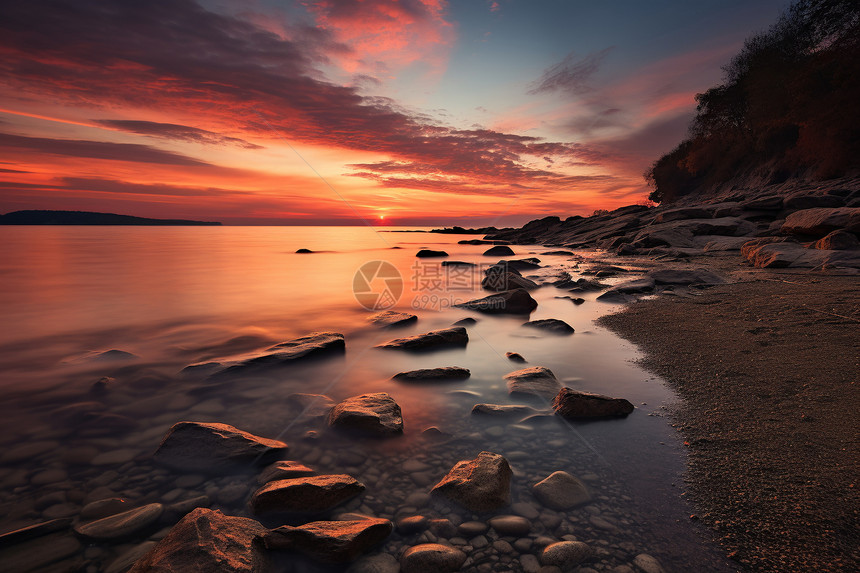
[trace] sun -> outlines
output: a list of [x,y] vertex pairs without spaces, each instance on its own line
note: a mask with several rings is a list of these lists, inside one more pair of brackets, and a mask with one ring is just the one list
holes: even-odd
[[385,216],[386,215],[379,215],[379,220],[384,220]]

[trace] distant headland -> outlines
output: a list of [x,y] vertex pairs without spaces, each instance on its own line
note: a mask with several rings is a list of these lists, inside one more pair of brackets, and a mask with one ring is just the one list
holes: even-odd
[[78,211],[34,210],[22,210],[0,215],[0,225],[104,225],[121,226],[125,225],[146,226],[220,226],[220,222],[201,221],[177,219],[156,219],[109,213]]

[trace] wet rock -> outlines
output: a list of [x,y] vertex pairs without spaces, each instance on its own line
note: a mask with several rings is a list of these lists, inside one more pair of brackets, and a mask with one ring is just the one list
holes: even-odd
[[291,461],[284,460],[275,462],[263,469],[257,478],[258,484],[264,484],[276,480],[310,476],[316,474],[317,472],[301,463],[296,461]]
[[696,284],[707,285],[722,284],[726,282],[724,278],[706,269],[659,269],[648,273],[650,277],[654,280],[656,284],[669,285],[685,285]]
[[514,352],[506,352],[505,355],[510,361],[518,363],[525,363],[527,362],[523,356],[518,353]]
[[628,415],[634,410],[634,406],[628,400],[621,398],[615,398],[603,395],[578,391],[568,388],[562,388],[553,399],[553,408],[558,415],[568,419],[614,417]]
[[328,355],[341,354],[345,352],[345,340],[342,334],[330,332],[315,332],[303,337],[284,342],[269,348],[261,355],[235,364],[215,374],[216,377],[225,377],[248,374],[275,368],[283,367],[296,361]]
[[534,485],[532,489],[535,496],[546,508],[562,511],[587,503],[591,500],[591,496],[585,484],[577,478],[564,471],[556,471],[546,478]]
[[500,267],[512,272],[520,273],[520,271],[531,270],[541,268],[540,259],[534,257],[521,259],[501,260],[490,268],[498,268]]
[[75,532],[84,538],[96,540],[111,540],[129,537],[148,528],[157,522],[164,510],[164,506],[159,503],[154,503],[89,522],[79,523],[74,528]]
[[468,521],[458,525],[458,533],[468,538],[471,538],[480,535],[482,535],[487,532],[489,528],[486,523],[478,521]]
[[529,314],[539,305],[529,294],[525,289],[516,289],[465,302],[453,305],[457,308],[464,308],[490,314]]
[[[81,543],[71,534],[64,532],[55,532],[0,545],[0,568],[5,572],[35,572],[48,571],[51,564],[79,553],[82,549]],[[74,567],[70,567],[64,570],[79,570]]]
[[411,547],[405,551],[400,560],[401,573],[452,573],[460,570],[467,557],[465,553],[452,547],[434,543],[429,543]]
[[99,519],[120,513],[128,510],[132,508],[132,504],[122,498],[113,497],[91,502],[84,506],[81,510],[79,516],[83,520],[94,520]]
[[481,403],[474,405],[471,411],[472,415],[478,415],[500,417],[515,417],[520,418],[537,413],[536,409],[526,405],[506,405]]
[[583,292],[598,291],[608,287],[607,285],[598,281],[589,280],[584,278],[581,278],[575,281],[569,281],[555,285],[559,288],[567,289],[571,292]]
[[167,432],[154,456],[155,461],[177,470],[192,473],[227,474],[237,470],[246,469],[256,464],[269,463],[273,457],[285,454],[288,448],[285,443],[253,435],[226,424],[183,421],[176,424]]
[[509,246],[503,245],[497,245],[490,248],[482,254],[485,256],[509,256],[515,254],[513,250]]
[[392,379],[407,382],[428,382],[444,380],[462,380],[470,377],[470,370],[462,367],[441,367],[437,368],[423,369],[401,372],[393,376]]
[[491,518],[489,521],[490,526],[501,536],[506,536],[521,537],[527,535],[531,530],[531,522],[523,517],[515,515],[502,515]]
[[359,432],[367,435],[383,437],[399,435],[403,433],[403,421],[400,407],[388,393],[374,393],[361,395],[349,398],[336,405],[329,414],[328,422],[331,427],[353,432]]
[[366,556],[361,558],[356,561],[347,569],[347,573],[400,573],[400,566],[396,558],[392,555],[384,553]]
[[447,252],[439,250],[423,249],[416,252],[416,257],[422,258],[445,257],[449,256]]
[[542,565],[559,567],[564,570],[569,569],[581,563],[590,556],[591,552],[589,546],[584,543],[577,541],[563,541],[550,544],[544,548],[540,556],[540,561]]
[[408,337],[394,339],[376,346],[377,348],[411,350],[421,350],[465,346],[468,342],[468,334],[465,328],[457,326]]
[[562,387],[552,371],[547,368],[541,366],[537,366],[512,372],[504,376],[507,383],[508,392],[512,395],[517,395],[536,396],[548,399],[554,398]]
[[325,395],[305,393],[294,393],[286,397],[285,403],[299,420],[309,420],[321,418],[327,418],[335,403],[332,399]]
[[297,255],[298,254],[312,254],[314,251],[311,250],[306,248],[300,248],[295,251]]
[[578,305],[580,305],[586,302],[585,299],[577,297],[565,296],[557,296],[556,299],[565,299],[570,300],[573,304]]
[[860,242],[856,234],[847,232],[842,230],[837,230],[831,232],[824,237],[820,239],[814,244],[814,248],[820,250],[839,250],[860,249]]
[[418,318],[415,314],[404,313],[388,310],[375,314],[367,319],[374,325],[385,328],[405,326],[416,322]]
[[0,548],[12,545],[60,531],[67,531],[72,523],[72,518],[59,518],[28,526],[4,533],[0,537]]
[[316,513],[329,510],[358,495],[365,490],[365,486],[348,474],[310,476],[272,481],[263,486],[254,493],[249,504],[254,514],[275,513]]
[[538,560],[536,556],[529,554],[525,554],[520,556],[520,564],[524,573],[539,573],[541,568]]
[[565,335],[574,333],[574,328],[562,320],[556,319],[541,319],[524,323],[522,326],[542,330],[556,334]]
[[501,455],[483,451],[475,459],[458,462],[443,479],[432,488],[431,493],[443,496],[456,502],[474,512],[487,512],[510,504],[510,483],[512,472],[507,460]]
[[268,549],[297,551],[321,562],[328,563],[343,563],[351,561],[374,546],[379,544],[389,536],[392,530],[392,523],[386,519],[367,518],[359,520],[343,521],[316,521],[296,527],[282,526],[272,530],[265,536],[265,545]]
[[537,289],[539,285],[533,281],[524,277],[516,273],[503,271],[500,267],[491,267],[486,274],[481,283],[482,288],[492,291],[501,292],[519,288],[527,290]]
[[399,519],[398,518],[396,527],[398,532],[404,535],[408,535],[422,532],[427,528],[428,518],[422,515],[410,515]]
[[740,249],[745,242],[749,241],[749,237],[712,237],[707,240],[703,246],[703,252],[735,251]]
[[560,250],[555,250],[553,251],[548,251],[541,253],[542,255],[551,256],[571,256],[574,254],[572,251]]
[[133,547],[121,554],[105,569],[105,573],[124,573],[130,569],[135,563],[150,551],[157,545],[157,541],[147,541]]
[[657,559],[650,555],[644,553],[637,555],[634,559],[634,564],[638,567],[645,573],[664,573],[664,570]]
[[856,234],[860,234],[860,207],[843,207],[841,208],[816,208],[797,211],[787,216],[781,230],[785,234],[818,237],[822,237],[835,230],[844,230]]
[[700,207],[685,207],[681,208],[670,209],[658,214],[654,219],[654,223],[662,223],[679,220],[688,219],[692,219],[711,218],[712,212]]
[[190,571],[207,571],[223,573],[262,573],[269,570],[269,560],[263,548],[261,539],[268,530],[256,521],[247,518],[227,516],[216,510],[200,508],[190,513],[171,529],[167,535],[148,553],[133,566],[130,573],[184,573]]
[[447,261],[442,261],[440,266],[454,266],[471,267],[478,266],[474,263],[462,261],[449,260]]
[[[171,504],[165,507],[164,513],[161,519],[161,523],[175,523],[193,510],[199,508],[208,508],[211,504],[211,499],[206,495],[200,495],[192,498]],[[222,488],[218,493],[220,499],[228,488]],[[241,499],[244,495],[246,490],[243,486]]]
[[461,319],[453,323],[453,326],[470,326],[476,324],[478,321],[474,318],[470,317],[466,317],[466,318]]

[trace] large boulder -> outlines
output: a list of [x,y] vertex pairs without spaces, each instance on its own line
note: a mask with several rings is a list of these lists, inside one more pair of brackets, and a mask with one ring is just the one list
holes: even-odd
[[288,451],[288,446],[284,442],[260,437],[226,424],[184,421],[173,425],[161,442],[154,456],[154,460],[173,469],[190,473],[227,474],[239,470],[247,469],[257,464],[265,464]]
[[383,437],[403,434],[403,421],[400,407],[388,393],[372,393],[351,397],[334,406],[329,415],[328,422],[331,427],[351,432],[356,432],[367,435]]
[[93,521],[78,523],[74,528],[75,532],[80,536],[87,539],[103,541],[127,538],[151,527],[158,521],[165,509],[161,503],[153,503],[147,505]]
[[420,350],[466,346],[468,342],[468,334],[466,329],[460,326],[456,326],[445,329],[442,329],[408,337],[394,339],[376,346],[377,348],[411,350]]
[[591,496],[585,484],[579,479],[564,471],[556,471],[543,480],[535,484],[532,489],[534,495],[544,506],[557,511],[564,511],[591,501]]
[[508,392],[512,395],[520,395],[541,397],[547,399],[551,399],[557,395],[562,386],[554,374],[550,369],[540,366],[536,366],[515,371],[504,376],[507,383]]
[[402,573],[453,573],[460,570],[467,558],[466,554],[455,548],[445,545],[433,543],[412,546],[403,553],[400,563],[400,569]]
[[488,512],[510,504],[510,483],[512,471],[506,459],[501,455],[484,451],[475,458],[458,462],[441,481],[432,488],[431,493],[443,496],[474,512]]
[[841,208],[816,208],[797,211],[787,216],[781,230],[785,234],[815,237],[822,237],[835,230],[844,230],[856,234],[860,234],[860,207],[843,207]]
[[490,314],[503,314],[526,315],[531,313],[538,305],[525,289],[516,289],[473,300],[463,303],[453,305],[458,308],[464,308]]
[[264,354],[234,364],[214,374],[218,378],[240,375],[257,373],[261,371],[283,367],[297,361],[328,355],[341,354],[345,352],[345,342],[343,334],[330,332],[316,332],[308,335],[281,343],[267,349]]
[[368,518],[367,519],[343,521],[318,521],[304,524],[296,527],[282,526],[272,530],[265,536],[265,546],[269,549],[298,551],[322,563],[343,563],[351,561],[386,539],[393,530],[392,522],[386,519]]
[[239,573],[262,573],[270,570],[270,563],[262,544],[262,538],[268,530],[255,520],[240,517],[226,516],[219,511],[199,507],[180,520],[157,545],[131,568],[130,573],[184,573],[192,571],[198,572]]
[[407,371],[396,374],[391,378],[395,380],[407,382],[430,382],[448,380],[462,380],[470,377],[470,370],[465,368],[452,366],[453,367],[442,367]]
[[566,387],[559,390],[553,401],[552,405],[557,415],[570,419],[598,418],[626,416],[634,410],[633,404],[624,398],[615,398],[599,394],[577,391]]
[[327,511],[364,492],[365,486],[349,475],[337,474],[299,477],[268,482],[254,493],[248,505],[254,514],[279,513],[312,514]]

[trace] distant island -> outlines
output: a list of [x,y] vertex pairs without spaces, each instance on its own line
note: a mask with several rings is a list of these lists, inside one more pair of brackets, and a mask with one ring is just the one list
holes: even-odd
[[107,213],[79,211],[30,210],[22,210],[0,215],[0,225],[104,225],[121,226],[125,225],[146,226],[220,226],[220,222],[201,221],[177,219],[157,219]]

